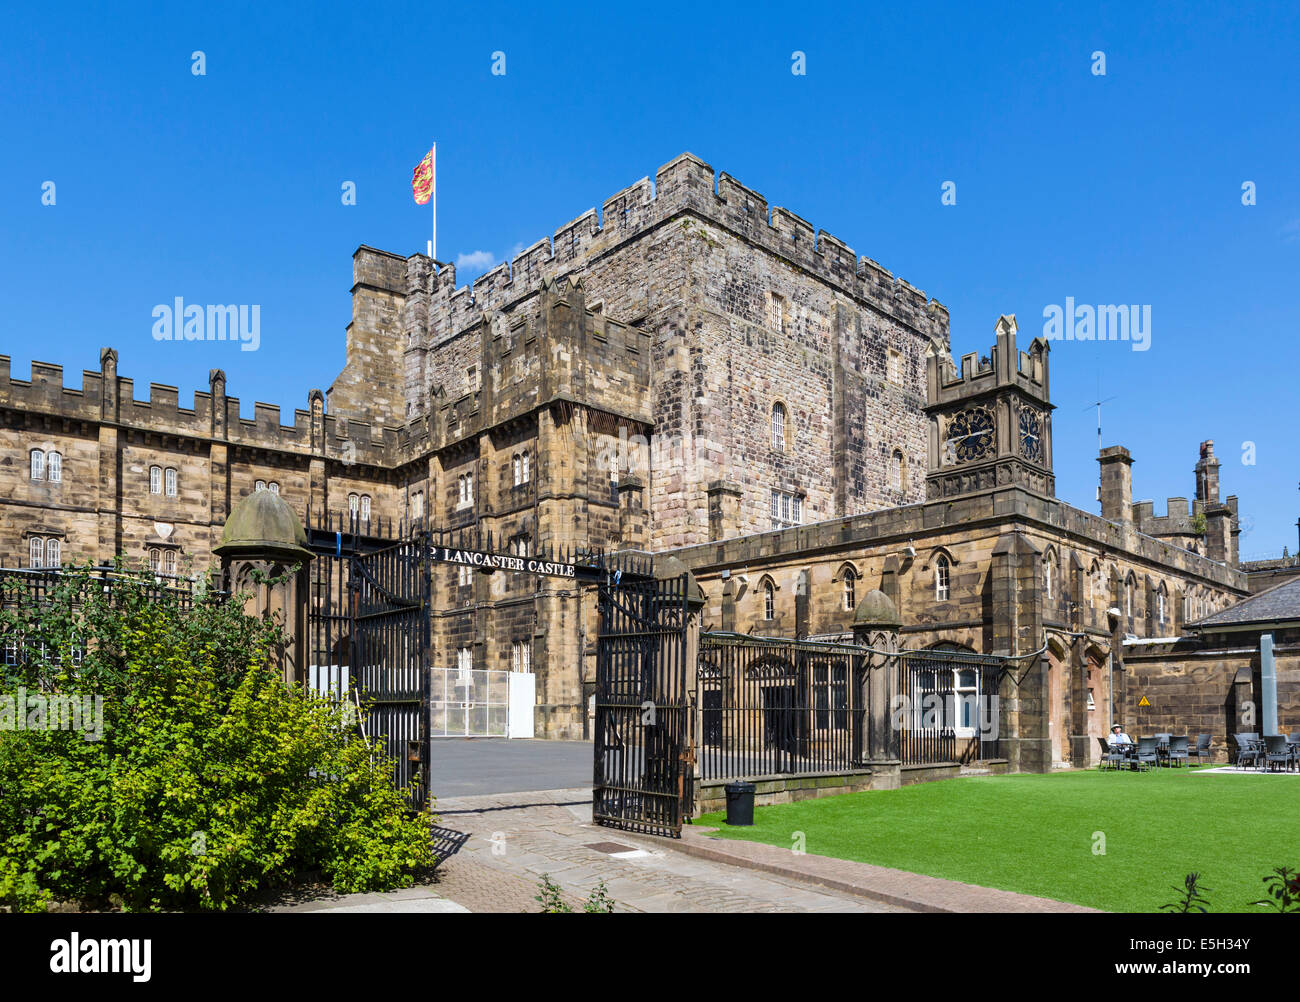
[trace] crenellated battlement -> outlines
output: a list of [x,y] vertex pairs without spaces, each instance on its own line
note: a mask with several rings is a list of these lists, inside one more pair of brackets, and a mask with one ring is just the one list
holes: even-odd
[[[722,227],[921,332],[947,344],[949,321],[947,308],[903,279],[898,279],[871,258],[857,256],[848,244],[782,207],[770,208],[766,199],[725,172],[719,172],[687,152],[659,168],[653,181],[648,176],[615,194],[521,251],[512,261],[500,263],[468,285],[457,286],[455,268],[447,263],[436,268],[422,253],[408,258],[406,296],[421,298],[427,312],[430,347],[435,347],[470,325],[478,313],[504,309],[546,282],[582,269],[591,261],[686,213]],[[386,273],[386,262],[377,260],[366,266]],[[408,317],[408,338],[414,333]]]
[[1015,385],[1050,410],[1049,359],[1050,347],[1045,339],[1037,336],[1031,341],[1028,352],[1017,349],[1018,326],[1014,315],[1003,315],[995,326],[995,342],[987,357],[974,352],[963,355],[959,368],[947,353],[931,347],[927,352],[928,400],[931,407]]
[[113,425],[123,429],[182,438],[221,441],[235,446],[281,452],[317,455],[346,462],[382,466],[411,434],[407,428],[377,427],[339,415],[321,413],[319,441],[314,441],[312,399],[321,397],[318,390],[308,394],[308,409],[295,408],[291,425],[282,424],[280,406],[255,400],[251,416],[241,413],[241,399],[225,393],[226,375],[220,368],[211,371],[208,391],[195,390],[189,407],[182,406],[178,387],[150,382],[145,399],[136,399],[134,379],[117,375],[117,352],[106,348],[101,354],[101,371],[83,370],[81,387],[65,386],[62,366],[33,360],[31,380],[13,379],[11,357],[0,354],[0,407],[69,421]]

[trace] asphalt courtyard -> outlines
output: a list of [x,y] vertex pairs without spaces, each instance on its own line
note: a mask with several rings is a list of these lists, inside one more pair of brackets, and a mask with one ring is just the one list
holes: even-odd
[[434,738],[431,751],[431,787],[435,798],[468,797],[558,789],[590,788],[593,774],[593,747],[592,742],[493,738]]

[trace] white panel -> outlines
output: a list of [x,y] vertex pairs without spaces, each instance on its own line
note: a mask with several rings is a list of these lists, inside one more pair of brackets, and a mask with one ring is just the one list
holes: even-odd
[[522,673],[512,672],[508,674],[509,702],[508,737],[513,738],[534,738],[535,675],[531,673]]

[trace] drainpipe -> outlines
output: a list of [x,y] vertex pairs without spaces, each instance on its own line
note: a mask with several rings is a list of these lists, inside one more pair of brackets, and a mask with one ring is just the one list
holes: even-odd
[[1261,673],[1263,708],[1263,735],[1268,736],[1277,734],[1277,690],[1276,667],[1273,649],[1273,637],[1271,633],[1263,633],[1260,640],[1261,656]]
[[1108,652],[1108,710],[1109,718],[1106,732],[1109,736],[1115,722],[1114,713],[1115,701],[1113,687],[1113,652]]

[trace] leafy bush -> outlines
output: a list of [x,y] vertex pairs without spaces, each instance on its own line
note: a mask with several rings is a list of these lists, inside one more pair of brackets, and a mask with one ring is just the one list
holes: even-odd
[[19,692],[103,697],[101,737],[72,730],[0,730],[0,906],[39,911],[55,900],[77,901],[84,907],[228,909],[317,867],[340,893],[408,886],[416,873],[432,864],[429,816],[412,817],[390,779],[391,762],[376,759],[344,709],[285,686],[266,656],[281,641],[278,625],[244,616],[238,601],[200,600],[189,610],[146,577],[124,573],[109,591],[86,572],[69,573],[40,603],[9,593],[0,620],[0,636],[21,639],[27,656],[1,669],[0,697]]

